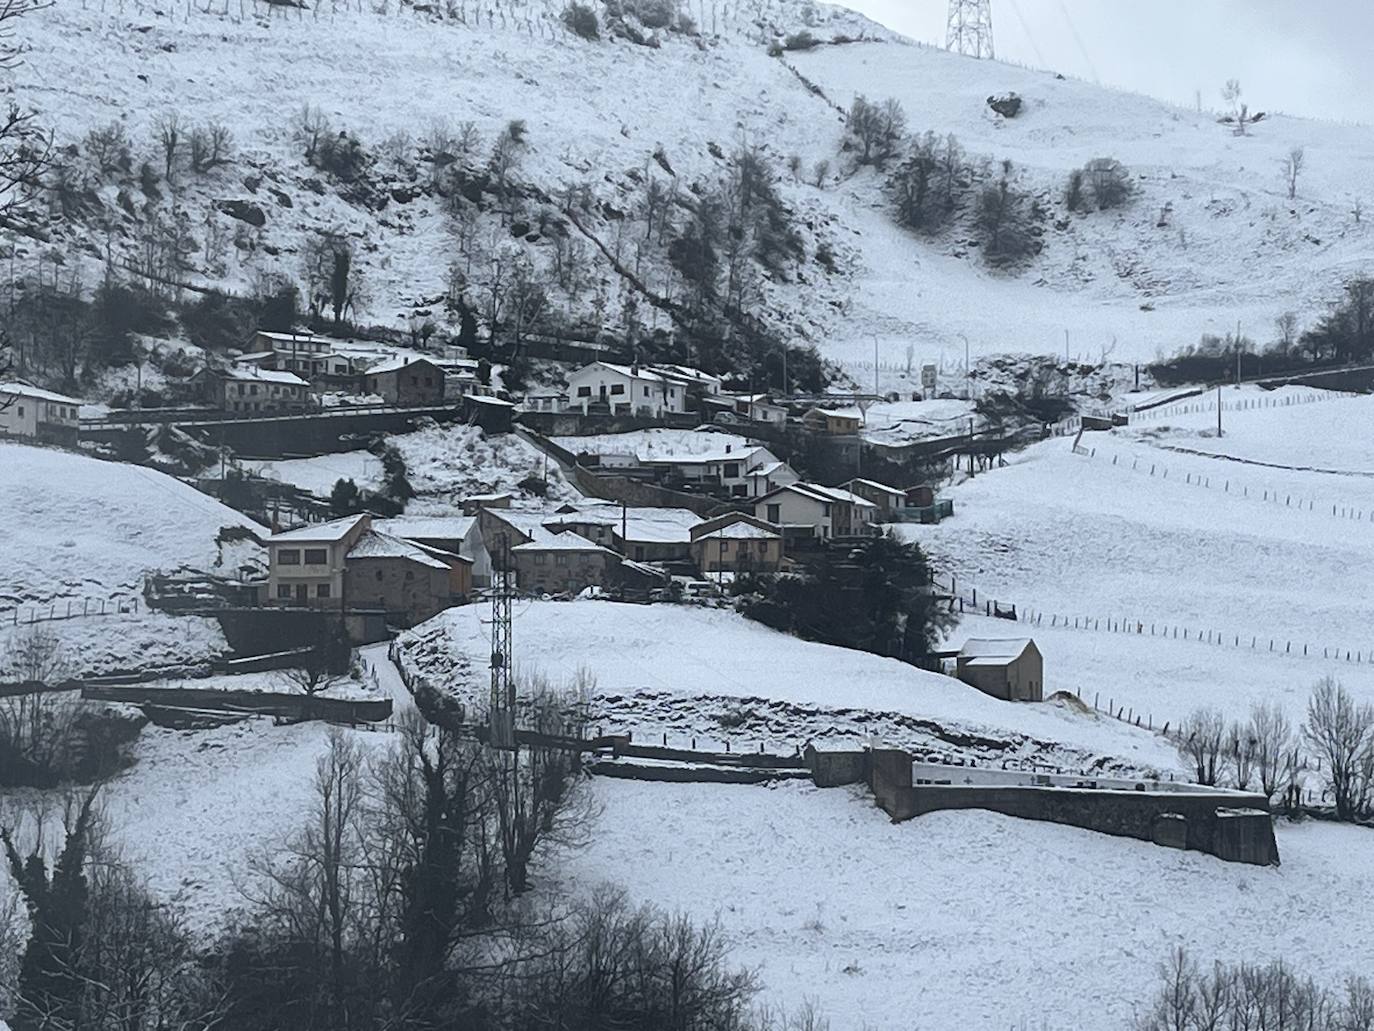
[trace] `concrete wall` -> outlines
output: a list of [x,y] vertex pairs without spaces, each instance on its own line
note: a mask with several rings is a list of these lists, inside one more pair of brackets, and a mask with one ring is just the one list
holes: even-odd
[[[860,766],[879,806],[897,823],[934,811],[957,809],[982,809],[1020,818],[1053,822],[1114,835],[1206,852],[1224,860],[1261,865],[1278,865],[1279,856],[1267,799],[1260,795],[1178,786],[1173,790],[1092,789],[1057,786],[974,784],[913,784],[912,757],[903,750],[875,748],[864,751],[821,752],[809,747],[805,758],[818,787],[852,783]],[[951,780],[958,776],[959,767],[949,767]]]

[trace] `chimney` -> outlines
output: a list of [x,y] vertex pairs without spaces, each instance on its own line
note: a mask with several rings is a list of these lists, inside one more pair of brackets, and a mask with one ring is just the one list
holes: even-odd
[[732,450],[732,445],[728,444],[725,447],[725,453],[729,454]]

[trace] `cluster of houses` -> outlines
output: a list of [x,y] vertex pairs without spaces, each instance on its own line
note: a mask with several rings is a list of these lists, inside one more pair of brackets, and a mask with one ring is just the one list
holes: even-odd
[[453,347],[444,356],[359,350],[332,339],[308,334],[258,331],[249,339],[244,352],[223,368],[208,368],[199,375],[206,402],[232,413],[287,412],[309,409],[316,394],[329,391],[378,397],[388,404],[403,406],[433,406],[472,395],[491,395],[491,387],[480,381],[477,362]]
[[[706,421],[739,421],[778,426],[786,424],[793,410],[768,394],[725,391],[722,378],[688,366],[665,364],[622,364],[596,360],[569,374],[566,389],[550,388],[529,390],[523,398],[523,408],[531,412],[594,414],[654,418],[693,413]],[[856,434],[863,425],[863,414],[856,408],[827,409],[810,407],[801,417],[802,423],[814,431],[831,434]]]

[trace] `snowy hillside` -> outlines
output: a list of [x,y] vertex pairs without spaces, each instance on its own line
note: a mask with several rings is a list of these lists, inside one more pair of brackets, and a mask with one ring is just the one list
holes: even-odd
[[[964,339],[974,352],[1065,352],[1088,359],[1139,360],[1235,327],[1268,341],[1274,316],[1290,308],[1310,317],[1368,252],[1368,227],[1351,217],[1352,204],[1374,161],[1371,130],[1272,117],[1238,138],[1209,115],[993,62],[978,62],[905,43],[853,14],[789,1],[692,10],[703,35],[651,30],[641,46],[619,37],[587,42],[564,31],[554,3],[532,0],[505,8],[438,21],[404,6],[379,13],[320,8],[288,14],[264,4],[170,11],[138,4],[59,4],[24,19],[28,61],[16,71],[18,95],[55,127],[59,144],[76,146],[74,197],[55,245],[90,255],[89,283],[106,244],[133,260],[153,223],[182,220],[187,280],[244,291],[271,274],[301,279],[311,238],[336,231],[353,241],[364,280],[355,300],[357,319],[400,327],[415,318],[450,319],[443,307],[455,263],[474,301],[491,285],[493,255],[552,271],[573,239],[579,270],[551,300],[573,320],[619,333],[668,328],[668,317],[648,303],[628,311],[627,271],[656,296],[681,296],[685,287],[641,211],[651,181],[685,198],[724,179],[737,149],[756,145],[771,160],[804,253],[782,269],[755,268],[744,291],[748,309],[789,340],[815,343],[867,384],[876,347],[886,389],[906,387],[907,346],[915,363],[961,361]],[[1048,210],[1043,253],[1019,274],[989,271],[959,228],[926,240],[896,227],[878,175],[842,155],[842,107],[859,94],[903,101],[912,130],[956,134],[972,162],[1011,160]],[[485,199],[458,225],[435,186],[434,146],[450,146],[468,121],[485,155],[513,119],[527,129],[512,172],[524,209],[510,220]],[[218,123],[234,136],[233,160],[197,175],[184,168],[164,183],[154,125],[174,111],[184,130]],[[1119,211],[1069,215],[1061,199],[1068,171],[1095,157],[1118,157],[1137,179],[1138,198]],[[370,163],[361,181],[339,182],[306,163],[296,121],[304,105],[363,145]],[[87,133],[113,122],[124,126],[134,162],[128,174],[90,175]],[[768,56],[769,42],[804,29],[819,39],[888,38]],[[1308,151],[1296,201],[1287,200],[1278,162],[1295,145]],[[1027,104],[1015,120],[995,116],[984,99],[1011,89]],[[560,222],[575,197],[584,226],[621,264]],[[821,160],[831,165],[819,188],[809,180]],[[150,165],[152,192],[140,189],[138,168]],[[813,94],[789,65],[821,89]]]
[[161,473],[139,466],[102,461],[51,449],[0,442],[0,510],[6,514],[0,529],[0,611],[56,608],[60,613],[71,601],[77,611],[86,603],[126,601],[141,596],[145,575],[158,571],[170,572],[183,567],[235,576],[234,564],[247,557],[240,546],[217,547],[216,538],[222,527],[242,527],[264,538],[269,531],[185,484]]

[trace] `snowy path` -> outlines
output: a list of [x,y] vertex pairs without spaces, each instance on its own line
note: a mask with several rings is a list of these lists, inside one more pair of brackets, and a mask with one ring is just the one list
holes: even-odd
[[375,676],[380,689],[393,700],[393,720],[405,712],[414,710],[415,706],[413,698],[404,683],[396,667],[389,657],[390,641],[365,646],[358,651],[367,670]]

